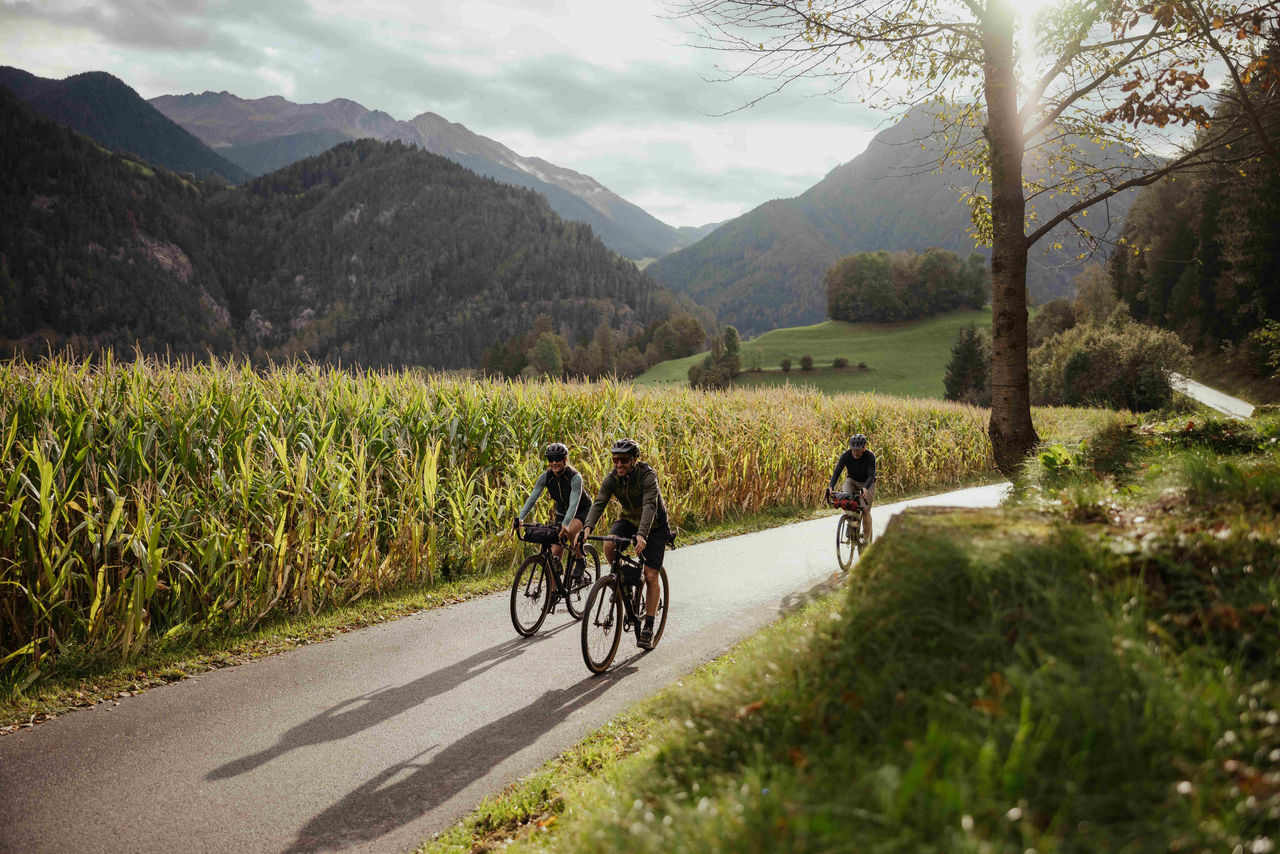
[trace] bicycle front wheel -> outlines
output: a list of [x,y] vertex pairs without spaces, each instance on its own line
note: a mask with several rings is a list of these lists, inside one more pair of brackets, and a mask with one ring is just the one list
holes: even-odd
[[858,531],[859,521],[846,514],[842,514],[839,521],[836,536],[836,546],[838,563],[843,571],[848,571],[853,564],[858,541]]
[[547,570],[540,556],[535,554],[526,558],[517,571],[511,591],[510,610],[513,626],[519,634],[526,637],[534,634],[544,621],[549,605],[549,584]]
[[[571,616],[575,619],[580,619],[584,612],[584,603],[592,587],[600,576],[600,561],[597,551],[593,545],[584,546],[585,566],[581,579],[567,584],[569,592],[564,596],[566,606]],[[566,548],[566,554],[571,553]],[[567,572],[566,577],[572,574]],[[570,556],[570,567],[572,561]]]
[[599,579],[592,588],[587,598],[582,621],[581,645],[584,661],[591,672],[601,674],[609,667],[619,647],[623,621],[623,603],[617,577],[611,574]]
[[[651,648],[656,647],[664,631],[669,608],[669,586],[668,577],[664,567],[660,567],[658,571],[659,577],[659,596],[654,623],[654,631]],[[637,616],[643,619],[647,612],[647,604],[648,584],[642,582],[640,595],[637,607]]]

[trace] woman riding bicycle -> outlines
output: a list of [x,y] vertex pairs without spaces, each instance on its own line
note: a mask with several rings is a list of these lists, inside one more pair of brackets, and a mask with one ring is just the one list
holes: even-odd
[[[576,540],[583,527],[591,504],[580,473],[567,463],[568,449],[566,445],[556,442],[546,446],[544,453],[548,467],[535,483],[531,493],[511,526],[517,531],[544,491],[552,498],[556,513],[555,522],[561,526],[563,536],[573,546],[575,558],[571,579],[578,580],[584,567],[584,561],[580,546]],[[562,545],[557,544],[552,547],[552,552],[558,561],[563,551]],[[554,576],[550,581],[554,587]]]
[[[633,439],[623,438],[614,443],[610,450],[615,468],[603,478],[600,490],[591,506],[583,529],[585,537],[593,529],[612,497],[617,497],[621,510],[621,517],[611,526],[610,535],[634,538],[636,551],[643,559],[646,585],[646,614],[637,638],[638,645],[644,649],[652,649],[654,621],[660,597],[659,570],[663,564],[665,550],[671,538],[667,512],[655,471],[648,464],[638,461],[639,447]],[[616,555],[616,545],[610,542],[605,545],[606,560],[613,565]]]
[[876,468],[875,454],[867,447],[868,440],[865,435],[858,433],[849,438],[849,448],[843,452],[838,459],[830,480],[828,491],[833,490],[842,472],[848,473],[843,485],[843,491],[858,496],[863,512],[863,533],[869,537],[872,531],[871,508],[875,492]]

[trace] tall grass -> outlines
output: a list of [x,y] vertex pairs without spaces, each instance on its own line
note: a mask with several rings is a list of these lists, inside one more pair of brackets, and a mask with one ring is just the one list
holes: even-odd
[[[127,657],[156,635],[250,625],[275,612],[304,613],[403,585],[508,567],[513,547],[502,534],[541,468],[539,448],[551,439],[567,442],[592,488],[608,466],[608,445],[618,435],[633,435],[660,474],[671,514],[677,525],[698,525],[731,515],[815,501],[845,436],[855,428],[872,436],[880,461],[882,495],[967,480],[992,468],[983,411],[957,405],[862,395],[831,398],[795,389],[712,395],[688,390],[641,391],[621,384],[498,384],[401,373],[356,373],[304,365],[261,371],[223,363],[180,366],[150,361],[96,363],[59,360],[0,366],[0,675],[30,671],[67,640]],[[1081,412],[1043,413],[1041,432],[1073,430]]]

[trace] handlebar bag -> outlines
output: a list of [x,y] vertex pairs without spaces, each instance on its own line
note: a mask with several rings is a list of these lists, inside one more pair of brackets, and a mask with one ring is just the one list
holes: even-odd
[[559,540],[559,527],[555,525],[531,524],[524,526],[521,538],[527,542],[542,545],[556,544]]

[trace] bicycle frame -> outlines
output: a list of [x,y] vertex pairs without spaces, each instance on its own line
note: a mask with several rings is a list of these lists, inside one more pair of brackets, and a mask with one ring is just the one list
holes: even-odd
[[[634,544],[634,539],[609,535],[607,536],[592,536],[587,539],[613,543],[618,546],[614,559],[610,564],[610,572],[617,578],[623,594],[622,601],[624,611],[623,624],[624,631],[630,631],[634,628],[639,629],[642,615],[636,613],[636,605],[646,581],[643,562],[638,558],[624,553],[624,549]],[[639,578],[639,583],[630,583],[627,572],[619,569],[631,569]]]

